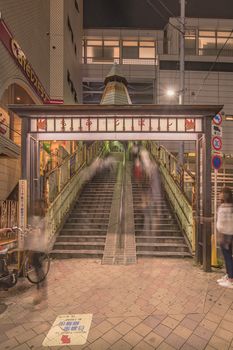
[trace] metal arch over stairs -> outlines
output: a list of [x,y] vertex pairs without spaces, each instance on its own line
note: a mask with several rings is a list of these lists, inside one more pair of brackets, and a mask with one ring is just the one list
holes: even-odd
[[[211,125],[213,116],[221,110],[223,106],[217,105],[116,105],[81,105],[39,106],[11,105],[10,109],[22,118],[22,178],[31,181],[30,176],[30,152],[29,141],[32,137],[35,141],[46,140],[150,140],[194,140],[196,144],[196,192],[197,196],[196,205],[196,214],[202,217],[203,221],[198,223],[196,231],[196,247],[195,251],[196,261],[202,264],[205,271],[211,271],[211,151]],[[202,237],[200,246],[198,237]]]

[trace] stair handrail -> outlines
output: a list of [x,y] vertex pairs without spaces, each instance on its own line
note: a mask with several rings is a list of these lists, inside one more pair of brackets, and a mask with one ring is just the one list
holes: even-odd
[[[159,145],[155,142],[151,141],[149,144],[149,149],[152,155],[156,160],[159,165],[160,170],[162,177],[163,184],[169,200],[177,217],[182,230],[184,233],[189,245],[193,252],[195,251],[195,228],[196,230],[195,221],[195,177],[193,173],[185,167],[181,166],[177,158],[173,155],[164,147]],[[185,192],[185,189],[187,182],[185,182],[185,175],[188,176],[191,182],[191,193]]]
[[[87,180],[83,175],[83,171],[87,165],[86,158],[83,158],[82,164],[78,166],[77,170],[75,173],[64,186],[55,198],[49,205],[46,211],[46,216],[47,228],[46,232],[48,240],[50,243],[50,248],[53,246],[55,239],[57,233],[58,233],[64,222],[77,197]],[[91,156],[92,154],[92,159],[89,159],[89,162],[93,161],[96,157],[100,157],[104,155],[105,148],[102,142],[96,141],[99,145],[91,145],[92,149]]]
[[71,154],[64,159],[61,164],[60,164],[46,174],[45,175],[44,191],[47,207],[52,203],[72,177],[76,174],[80,167],[82,167],[83,163],[88,163],[93,160],[93,155],[99,154],[103,144],[99,141],[95,141],[87,148],[85,144],[81,147],[80,147]]

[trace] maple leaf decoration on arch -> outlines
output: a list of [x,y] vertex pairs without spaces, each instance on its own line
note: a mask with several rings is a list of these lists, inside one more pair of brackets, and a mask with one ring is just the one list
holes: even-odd
[[195,123],[194,119],[185,119],[185,130],[191,130],[195,128]]
[[47,123],[46,119],[38,119],[37,124],[37,129],[46,130],[46,127]]

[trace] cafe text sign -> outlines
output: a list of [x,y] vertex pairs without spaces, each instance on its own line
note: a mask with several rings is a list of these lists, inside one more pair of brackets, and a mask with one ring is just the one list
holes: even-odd
[[0,40],[21,70],[36,94],[44,104],[62,104],[63,100],[50,99],[49,95],[47,94],[45,89],[34,69],[32,67],[25,54],[16,40],[13,36],[10,30],[4,21],[0,17]]
[[29,81],[29,82],[34,88],[37,94],[42,99],[44,103],[49,102],[49,97],[46,92],[43,86],[35,72],[26,57],[26,56],[15,39],[11,39],[11,48],[13,56],[22,69],[24,74]]

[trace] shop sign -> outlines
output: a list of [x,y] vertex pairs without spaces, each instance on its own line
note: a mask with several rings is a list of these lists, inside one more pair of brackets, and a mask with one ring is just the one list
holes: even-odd
[[49,96],[46,91],[38,77],[35,71],[32,67],[25,54],[11,33],[5,22],[0,18],[0,40],[18,65],[35,92],[44,103],[48,103],[59,104],[63,103],[63,100],[50,100]]
[[74,315],[62,315],[58,316],[52,326],[43,342],[43,346],[67,346],[82,345],[86,343],[90,328],[92,320],[92,314],[78,314]]
[[43,86],[32,67],[26,57],[26,56],[15,39],[12,38],[11,43],[11,48],[13,56],[16,60],[17,62],[20,66],[23,71],[24,75],[25,75],[29,82],[33,87],[37,94],[43,101],[45,103],[49,102],[49,97],[46,92]]

